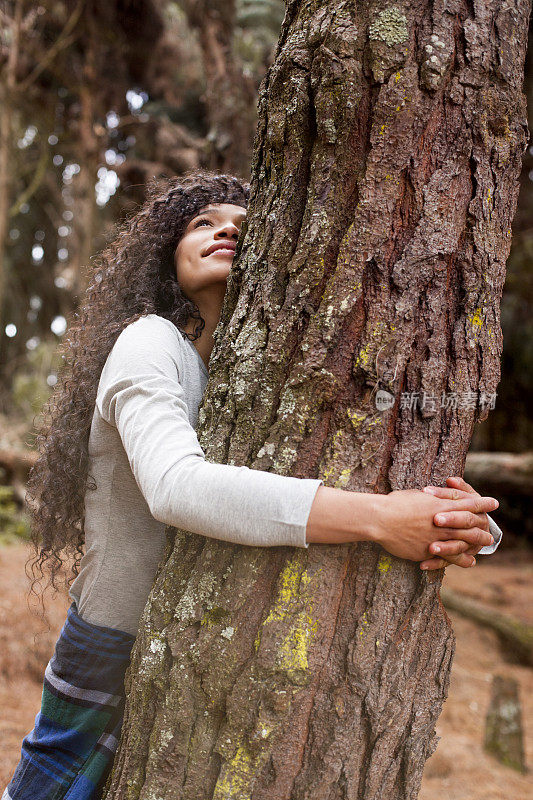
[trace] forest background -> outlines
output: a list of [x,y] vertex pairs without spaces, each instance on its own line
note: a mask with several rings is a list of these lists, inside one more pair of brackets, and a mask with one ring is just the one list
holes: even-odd
[[[57,350],[91,278],[92,260],[113,235],[114,226],[143,201],[146,181],[153,176],[172,176],[200,166],[249,178],[255,128],[257,91],[272,60],[284,12],[281,0],[106,0],[49,0],[37,4],[16,0],[0,5],[0,575],[0,727],[9,746],[0,756],[0,784],[6,781],[18,758],[18,747],[38,708],[42,673],[63,620],[66,597],[49,599],[50,632],[29,614],[25,603],[28,524],[23,511],[24,483],[32,461],[36,417],[55,385],[60,362]],[[495,518],[505,531],[505,542],[492,560],[480,560],[474,575],[448,569],[447,586],[487,608],[497,609],[524,623],[533,621],[527,594],[531,575],[533,452],[533,419],[529,413],[533,389],[533,148],[531,144],[524,157],[519,200],[501,308],[504,345],[501,377],[493,410],[475,430],[465,476],[480,493],[496,495],[501,503]],[[516,679],[524,705],[532,695],[531,669],[500,634],[453,611],[458,644],[450,698],[438,726],[443,742],[428,764],[422,798],[505,797],[526,798],[526,778],[482,750],[493,676],[500,674]],[[533,130],[533,53],[531,31],[524,89],[528,97],[529,125]],[[523,707],[525,763],[531,762],[531,715]],[[468,793],[462,794],[460,774],[466,768],[470,769]]]

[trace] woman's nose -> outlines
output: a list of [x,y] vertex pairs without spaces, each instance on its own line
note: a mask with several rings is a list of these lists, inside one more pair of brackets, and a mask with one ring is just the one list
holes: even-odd
[[217,232],[216,236],[219,238],[229,238],[233,237],[238,238],[239,230],[233,223],[229,223],[224,226]]

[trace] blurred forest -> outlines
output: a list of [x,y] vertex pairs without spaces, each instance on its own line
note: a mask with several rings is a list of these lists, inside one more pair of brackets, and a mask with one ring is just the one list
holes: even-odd
[[[93,259],[112,235],[114,225],[143,202],[145,181],[154,175],[169,176],[200,166],[227,171],[248,179],[255,131],[257,90],[273,57],[285,6],[281,0],[47,0],[37,4],[19,0],[1,4],[0,83],[0,484],[0,520],[20,533],[21,519],[13,520],[13,509],[21,505],[24,479],[32,456],[33,420],[55,385],[60,364],[56,349],[91,278]],[[531,145],[525,156],[502,310],[504,345],[501,379],[494,409],[475,431],[471,450],[526,455],[517,461],[507,456],[507,474],[517,493],[500,511],[529,534],[533,532],[526,508],[531,492],[533,421],[528,412],[533,391],[533,149]],[[501,478],[501,461],[490,472],[485,461],[470,476],[477,489],[493,493],[494,473]],[[533,109],[533,55],[529,47],[525,89]]]

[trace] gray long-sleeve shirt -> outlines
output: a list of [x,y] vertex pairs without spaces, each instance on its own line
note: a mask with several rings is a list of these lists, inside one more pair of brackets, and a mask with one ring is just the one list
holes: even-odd
[[[80,615],[89,622],[135,634],[164,550],[166,524],[204,535],[241,544],[264,546],[285,545],[307,547],[305,539],[307,520],[321,479],[302,479],[231,465],[207,462],[195,431],[199,407],[208,377],[207,369],[194,345],[169,321],[152,313],[128,325],[118,336],[101,373],[89,438],[89,474],[95,479],[96,489],[88,489],[85,496],[85,552],[80,565],[80,572],[70,587],[69,596],[75,601]],[[497,543],[483,552],[493,552],[502,534],[491,519],[491,531]]]
[[198,410],[208,377],[207,369],[195,347],[171,322],[152,313],[131,323],[120,333],[104,365],[98,387],[89,440],[89,473],[96,481],[96,490],[88,489],[85,496],[85,553],[69,592],[84,620],[135,634],[164,549],[166,524],[215,538],[248,545],[267,546],[284,545],[306,547],[305,534],[311,506],[322,480],[290,477],[239,466],[207,462],[195,432]]

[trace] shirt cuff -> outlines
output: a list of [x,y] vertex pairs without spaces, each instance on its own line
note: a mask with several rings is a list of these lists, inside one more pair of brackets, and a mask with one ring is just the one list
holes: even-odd
[[489,530],[494,538],[494,544],[486,546],[481,549],[478,554],[481,555],[489,555],[494,553],[498,547],[501,541],[503,536],[503,532],[492,518],[487,514],[489,521]]
[[318,479],[304,478],[299,480],[301,484],[301,494],[298,499],[298,506],[294,509],[296,518],[295,525],[296,536],[293,545],[299,547],[308,548],[310,543],[306,541],[306,528],[312,504],[319,486],[323,484],[323,479]]

